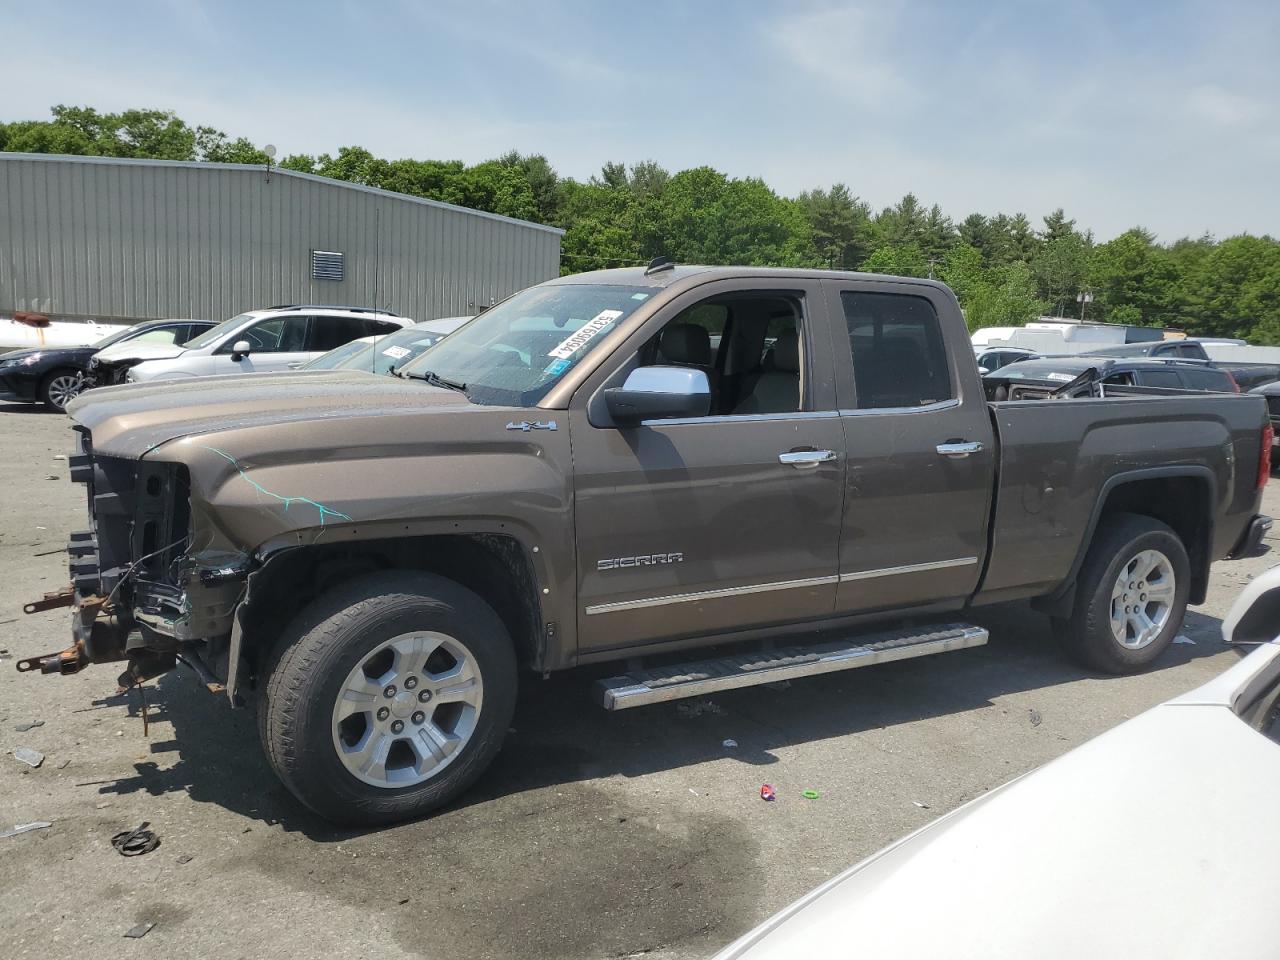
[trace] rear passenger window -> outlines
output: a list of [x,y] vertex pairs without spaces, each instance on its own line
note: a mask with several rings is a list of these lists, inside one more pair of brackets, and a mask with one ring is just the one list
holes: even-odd
[[365,322],[362,318],[325,316],[317,316],[312,319],[311,340],[307,350],[325,352],[365,335]]
[[1223,392],[1235,392],[1227,375],[1221,371],[1210,369],[1186,369],[1181,372],[1188,388],[1197,390]]
[[362,320],[362,325],[363,333],[359,336],[380,336],[395,332],[403,328],[402,327],[390,321],[368,318]]
[[1141,385],[1162,388],[1182,388],[1183,384],[1177,372],[1170,370],[1141,370],[1136,373]]
[[953,395],[947,355],[937,314],[929,301],[922,297],[900,294],[869,293],[848,291],[840,294],[851,345],[858,409],[872,409],[922,406],[950,399]]

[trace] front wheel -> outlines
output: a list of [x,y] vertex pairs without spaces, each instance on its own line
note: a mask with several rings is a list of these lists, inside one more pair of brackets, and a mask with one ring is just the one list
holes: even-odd
[[63,411],[68,403],[81,392],[83,385],[82,375],[74,370],[61,369],[53,371],[42,380],[38,388],[38,399],[51,410]]
[[506,733],[516,698],[516,663],[512,643],[499,617],[482,599],[453,582],[425,573],[394,571],[362,577],[310,605],[291,623],[267,666],[259,723],[264,750],[279,779],[309,808],[337,823],[381,824],[424,814],[456,797],[479,776],[495,756]]
[[1190,564],[1183,542],[1171,528],[1152,517],[1130,514],[1104,515],[1079,575],[1075,608],[1070,618],[1054,620],[1055,633],[1069,655],[1084,665],[1106,673],[1121,674],[1138,672],[1150,665],[1169,647],[1184,619],[1190,583]]

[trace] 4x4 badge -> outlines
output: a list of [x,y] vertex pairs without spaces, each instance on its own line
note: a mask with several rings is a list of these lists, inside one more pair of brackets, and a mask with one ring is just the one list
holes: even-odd
[[525,432],[532,430],[544,430],[557,431],[557,422],[553,420],[544,422],[524,420],[517,422],[516,421],[510,422],[506,425],[506,430],[519,430]]

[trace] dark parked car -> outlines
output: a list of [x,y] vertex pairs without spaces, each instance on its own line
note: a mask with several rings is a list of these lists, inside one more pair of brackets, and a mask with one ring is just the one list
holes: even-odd
[[1022,362],[1039,357],[1036,352],[1025,348],[1006,346],[990,348],[975,348],[975,355],[981,373],[993,372],[1012,363]]
[[182,319],[163,319],[139,323],[87,346],[15,350],[0,355],[0,400],[27,402],[40,402],[53,409],[60,410],[81,391],[90,360],[97,352],[110,346],[128,341],[182,344],[215,324],[210,321]]
[[983,383],[987,398],[992,401],[1160,394],[1181,394],[1189,392],[1240,393],[1239,388],[1228,372],[1204,363],[1138,358],[1131,359],[1093,356],[1071,356],[1035,359],[1012,364],[984,376]]
[[1254,387],[1280,379],[1280,364],[1267,363],[1215,360],[1211,358],[1201,341],[1192,339],[1178,340],[1164,340],[1145,343],[1133,343],[1091,350],[1091,355],[1111,357],[1146,357],[1156,359],[1173,359],[1196,361],[1213,366],[1230,374],[1242,390],[1250,390]]

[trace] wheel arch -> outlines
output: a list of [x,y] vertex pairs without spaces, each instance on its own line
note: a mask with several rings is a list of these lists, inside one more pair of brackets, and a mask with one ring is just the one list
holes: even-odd
[[[392,537],[281,547],[270,552],[250,575],[245,600],[237,614],[241,639],[235,654],[256,674],[276,635],[297,611],[323,593],[357,577],[384,570],[416,570],[441,576],[475,593],[493,608],[511,636],[520,666],[533,670],[544,670],[556,652],[549,650],[534,561],[530,550],[512,534],[473,532]],[[290,603],[279,603],[281,596],[290,598]]]
[[1108,514],[1129,513],[1151,517],[1165,523],[1179,536],[1187,550],[1191,568],[1189,603],[1202,603],[1207,594],[1214,528],[1214,505],[1217,501],[1217,483],[1213,472],[1206,466],[1184,465],[1131,471],[1111,476],[1101,487],[1082,540],[1063,584],[1052,594],[1032,601],[1034,608],[1053,617],[1068,617],[1074,608],[1078,576],[1100,525]]

